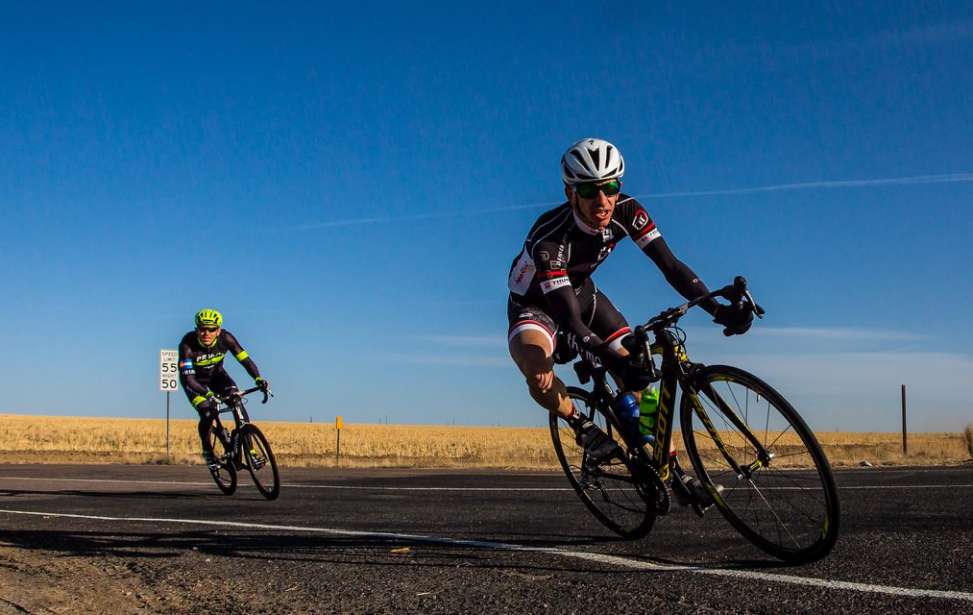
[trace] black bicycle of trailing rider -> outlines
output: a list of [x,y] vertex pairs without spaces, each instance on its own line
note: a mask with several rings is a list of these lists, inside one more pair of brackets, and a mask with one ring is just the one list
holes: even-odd
[[[227,495],[234,494],[237,484],[237,473],[245,468],[250,474],[256,487],[267,500],[274,500],[279,496],[280,488],[279,473],[277,463],[268,441],[259,428],[251,422],[246,407],[246,395],[263,390],[259,387],[253,387],[227,399],[222,399],[211,432],[210,439],[218,465],[209,471],[220,490]],[[232,431],[225,428],[219,417],[220,414],[232,414],[235,426]],[[266,403],[272,394],[264,390],[262,403]]]
[[[619,446],[613,456],[595,462],[575,440],[574,432],[564,419],[551,414],[550,429],[555,451],[567,477],[583,502],[604,525],[625,538],[634,539],[648,535],[657,516],[670,512],[671,495],[666,481],[674,470],[669,453],[675,414],[675,392],[680,389],[679,415],[682,438],[696,477],[727,521],[754,545],[773,556],[790,563],[808,562],[828,555],[837,540],[839,525],[839,500],[830,465],[813,433],[789,402],[762,380],[740,369],[725,365],[706,365],[691,362],[685,350],[686,333],[676,325],[689,309],[715,296],[746,305],[760,318],[764,312],[754,301],[742,276],[732,284],[662,313],[635,329],[624,345],[652,380],[661,381],[654,443],[645,443],[641,435],[624,428],[611,402],[624,392],[614,390],[596,356],[584,351],[574,368],[582,385],[593,381],[592,390],[568,386],[568,392],[578,409],[611,436]],[[654,355],[661,355],[661,367],[656,367]],[[577,350],[577,340],[567,340]]]

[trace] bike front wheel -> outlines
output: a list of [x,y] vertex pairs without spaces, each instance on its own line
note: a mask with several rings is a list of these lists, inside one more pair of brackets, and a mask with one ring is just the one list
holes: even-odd
[[684,390],[681,402],[681,427],[687,454],[699,479],[713,496],[718,509],[738,531],[760,549],[787,562],[796,563],[815,560],[828,554],[837,540],[839,524],[839,500],[830,465],[813,433],[791,405],[771,387],[753,375],[731,366],[714,365],[702,368],[693,375],[692,390]]
[[250,422],[240,429],[240,445],[245,463],[257,488],[266,499],[273,500],[279,496],[280,490],[279,472],[276,460],[268,441],[259,428]]
[[232,495],[235,491],[237,484],[237,473],[231,456],[228,452],[231,448],[230,444],[224,438],[222,425],[217,421],[211,429],[210,439],[214,455],[219,465],[214,469],[209,470],[214,481],[222,493],[226,495]]
[[[576,443],[574,431],[562,417],[550,414],[550,430],[555,453],[569,481],[584,504],[599,521],[612,531],[627,539],[637,539],[649,534],[656,517],[656,492],[653,484],[640,479],[641,474],[633,461],[626,454],[620,457],[614,456],[597,464],[591,463],[583,447]],[[624,445],[615,428],[604,415],[596,410],[591,403],[588,392],[578,387],[568,387],[567,391],[578,410],[590,418],[604,431],[615,438],[624,451]]]

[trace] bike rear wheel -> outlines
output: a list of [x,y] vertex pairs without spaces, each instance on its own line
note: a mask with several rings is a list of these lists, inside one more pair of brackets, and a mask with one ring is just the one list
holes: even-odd
[[241,428],[239,442],[246,465],[258,490],[267,500],[274,500],[279,496],[280,488],[279,473],[277,463],[268,441],[259,428],[255,425],[248,423]]
[[[609,529],[626,539],[638,539],[649,533],[656,518],[656,490],[654,484],[636,478],[640,475],[635,463],[626,458],[613,457],[598,464],[591,464],[583,447],[576,443],[574,431],[562,417],[550,414],[550,430],[555,453],[569,481],[581,500],[596,518]],[[615,427],[591,405],[588,392],[578,387],[568,387],[568,394],[575,403],[576,408],[590,418],[603,430],[614,438],[625,449]]]
[[[839,500],[830,465],[814,435],[791,405],[771,387],[753,375],[731,366],[714,365],[702,368],[694,376],[694,391],[684,391],[681,402],[681,426],[687,454],[699,479],[713,496],[718,509],[741,534],[765,552],[791,563],[807,562],[826,556],[837,540],[839,525]],[[760,459],[754,441],[758,442],[769,455]],[[717,492],[716,485],[722,486],[722,492]]]
[[218,468],[209,470],[214,481],[222,493],[229,495],[234,494],[237,484],[237,475],[233,461],[228,453],[230,446],[222,437],[223,426],[217,421],[210,430],[210,440],[214,456],[219,464]]

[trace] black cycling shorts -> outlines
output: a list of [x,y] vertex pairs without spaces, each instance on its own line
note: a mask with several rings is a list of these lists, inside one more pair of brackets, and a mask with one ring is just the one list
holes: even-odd
[[[632,331],[624,317],[611,302],[608,297],[595,287],[592,292],[580,293],[578,298],[581,305],[582,318],[593,332],[607,342],[610,347],[617,350],[621,345],[621,339]],[[547,312],[544,307],[530,304],[524,304],[519,301],[520,297],[511,294],[508,300],[508,342],[521,332],[527,330],[536,330],[545,334],[550,341],[551,351],[559,363],[570,361],[573,357],[563,352],[558,352],[558,338],[562,337],[564,332]],[[567,346],[562,341],[561,346]]]
[[[199,382],[203,385],[206,386],[216,395],[222,398],[229,394],[232,390],[238,390],[235,382],[224,369],[215,370],[207,382]],[[183,388],[191,404],[196,394],[188,389]]]

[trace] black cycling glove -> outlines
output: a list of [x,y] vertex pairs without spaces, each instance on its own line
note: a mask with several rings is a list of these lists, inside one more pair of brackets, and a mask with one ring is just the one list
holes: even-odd
[[753,318],[753,312],[749,304],[742,301],[738,301],[730,305],[719,305],[714,314],[714,322],[724,327],[723,333],[727,336],[738,334],[742,334],[748,331],[751,326]]
[[219,403],[219,399],[214,396],[209,396],[206,400],[197,406],[197,410],[203,415],[209,415],[212,417],[216,415]]
[[604,366],[614,375],[622,380],[627,391],[640,391],[646,388],[655,380],[642,365],[634,361],[628,356],[623,357],[608,347],[608,344],[603,344],[592,350],[598,356]]

